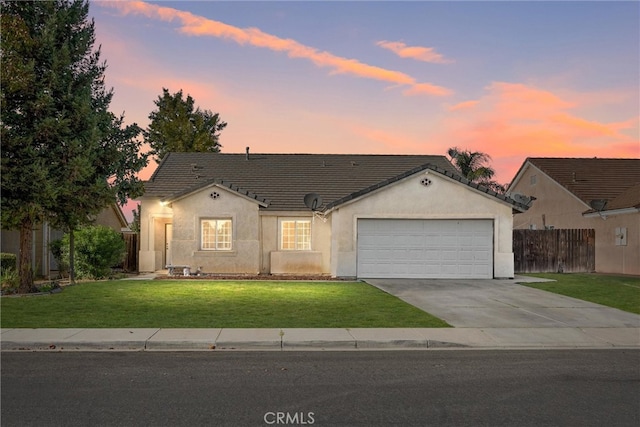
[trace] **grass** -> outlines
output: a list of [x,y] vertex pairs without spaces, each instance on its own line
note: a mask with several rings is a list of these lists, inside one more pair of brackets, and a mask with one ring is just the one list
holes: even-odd
[[532,283],[521,283],[523,285],[600,304],[633,313],[640,314],[640,278],[625,276],[621,276],[597,274],[548,274],[526,274],[530,276],[556,280],[556,282]]
[[5,297],[1,298],[1,324],[2,328],[245,328],[310,328],[449,327],[447,323],[367,284],[359,282],[288,282],[174,280],[154,281],[119,280],[84,283],[67,287],[61,293],[43,296]]

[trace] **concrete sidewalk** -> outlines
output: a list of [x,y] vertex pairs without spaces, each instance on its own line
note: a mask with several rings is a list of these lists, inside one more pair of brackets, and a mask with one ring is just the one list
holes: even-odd
[[154,328],[134,329],[1,329],[1,351],[210,351],[249,350],[278,351],[314,350],[388,350],[466,348],[474,349],[587,348],[631,348],[640,349],[640,327],[599,328],[521,328],[454,328],[320,329],[165,329]]

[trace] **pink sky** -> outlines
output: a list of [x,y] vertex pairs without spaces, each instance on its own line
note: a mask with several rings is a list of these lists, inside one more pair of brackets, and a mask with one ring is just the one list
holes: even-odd
[[[92,2],[91,10],[96,22],[97,41],[108,64],[107,84],[115,90],[112,110],[145,127],[162,87],[191,94],[199,107],[217,112],[230,124],[221,134],[222,152],[243,152],[247,145],[255,152],[414,154],[445,154],[450,146],[489,153],[499,182],[509,182],[526,157],[640,157],[639,46],[638,3],[563,2],[469,3],[423,2],[384,3],[228,2]],[[157,164],[153,161],[143,177],[148,177]]]

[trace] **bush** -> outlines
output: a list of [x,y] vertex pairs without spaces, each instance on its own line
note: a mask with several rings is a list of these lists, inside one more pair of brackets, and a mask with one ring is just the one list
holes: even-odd
[[[90,226],[81,228],[74,233],[75,240],[75,269],[77,277],[91,278],[96,279],[107,277],[111,272],[111,268],[124,260],[126,249],[124,241],[119,233],[107,227],[98,225],[99,226]],[[69,255],[69,234],[64,235],[62,247],[62,265],[68,265]]]
[[8,269],[17,270],[17,258],[15,254],[11,253],[0,253],[0,271],[4,271]]
[[66,253],[66,259],[65,256],[65,248],[63,239],[58,239],[50,242],[49,247],[52,254],[58,265],[58,269],[60,277],[64,277],[68,275],[68,247]]
[[11,294],[17,293],[19,288],[20,282],[19,276],[15,268],[5,268],[3,265],[1,272],[1,279],[0,292],[2,295]]

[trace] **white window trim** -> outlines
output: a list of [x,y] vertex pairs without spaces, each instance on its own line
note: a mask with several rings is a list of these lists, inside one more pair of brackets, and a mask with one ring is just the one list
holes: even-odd
[[[199,224],[200,230],[200,235],[199,250],[209,252],[229,252],[233,250],[234,232],[234,222],[232,218],[228,217],[208,217],[206,218],[200,218]],[[229,221],[230,223],[231,232],[229,246],[228,248],[218,248],[217,230],[216,233],[216,240],[214,248],[204,248],[204,230],[203,226],[205,221]]]
[[[278,234],[279,250],[282,251],[292,252],[297,251],[299,252],[310,251],[312,250],[312,224],[313,222],[311,218],[297,218],[280,218],[278,222]],[[284,247],[283,230],[284,232],[283,225],[286,222],[296,222],[294,241],[296,248],[290,249],[285,249]],[[298,249],[298,230],[297,223],[301,223],[303,222],[309,224],[309,238],[308,247],[303,249]]]

